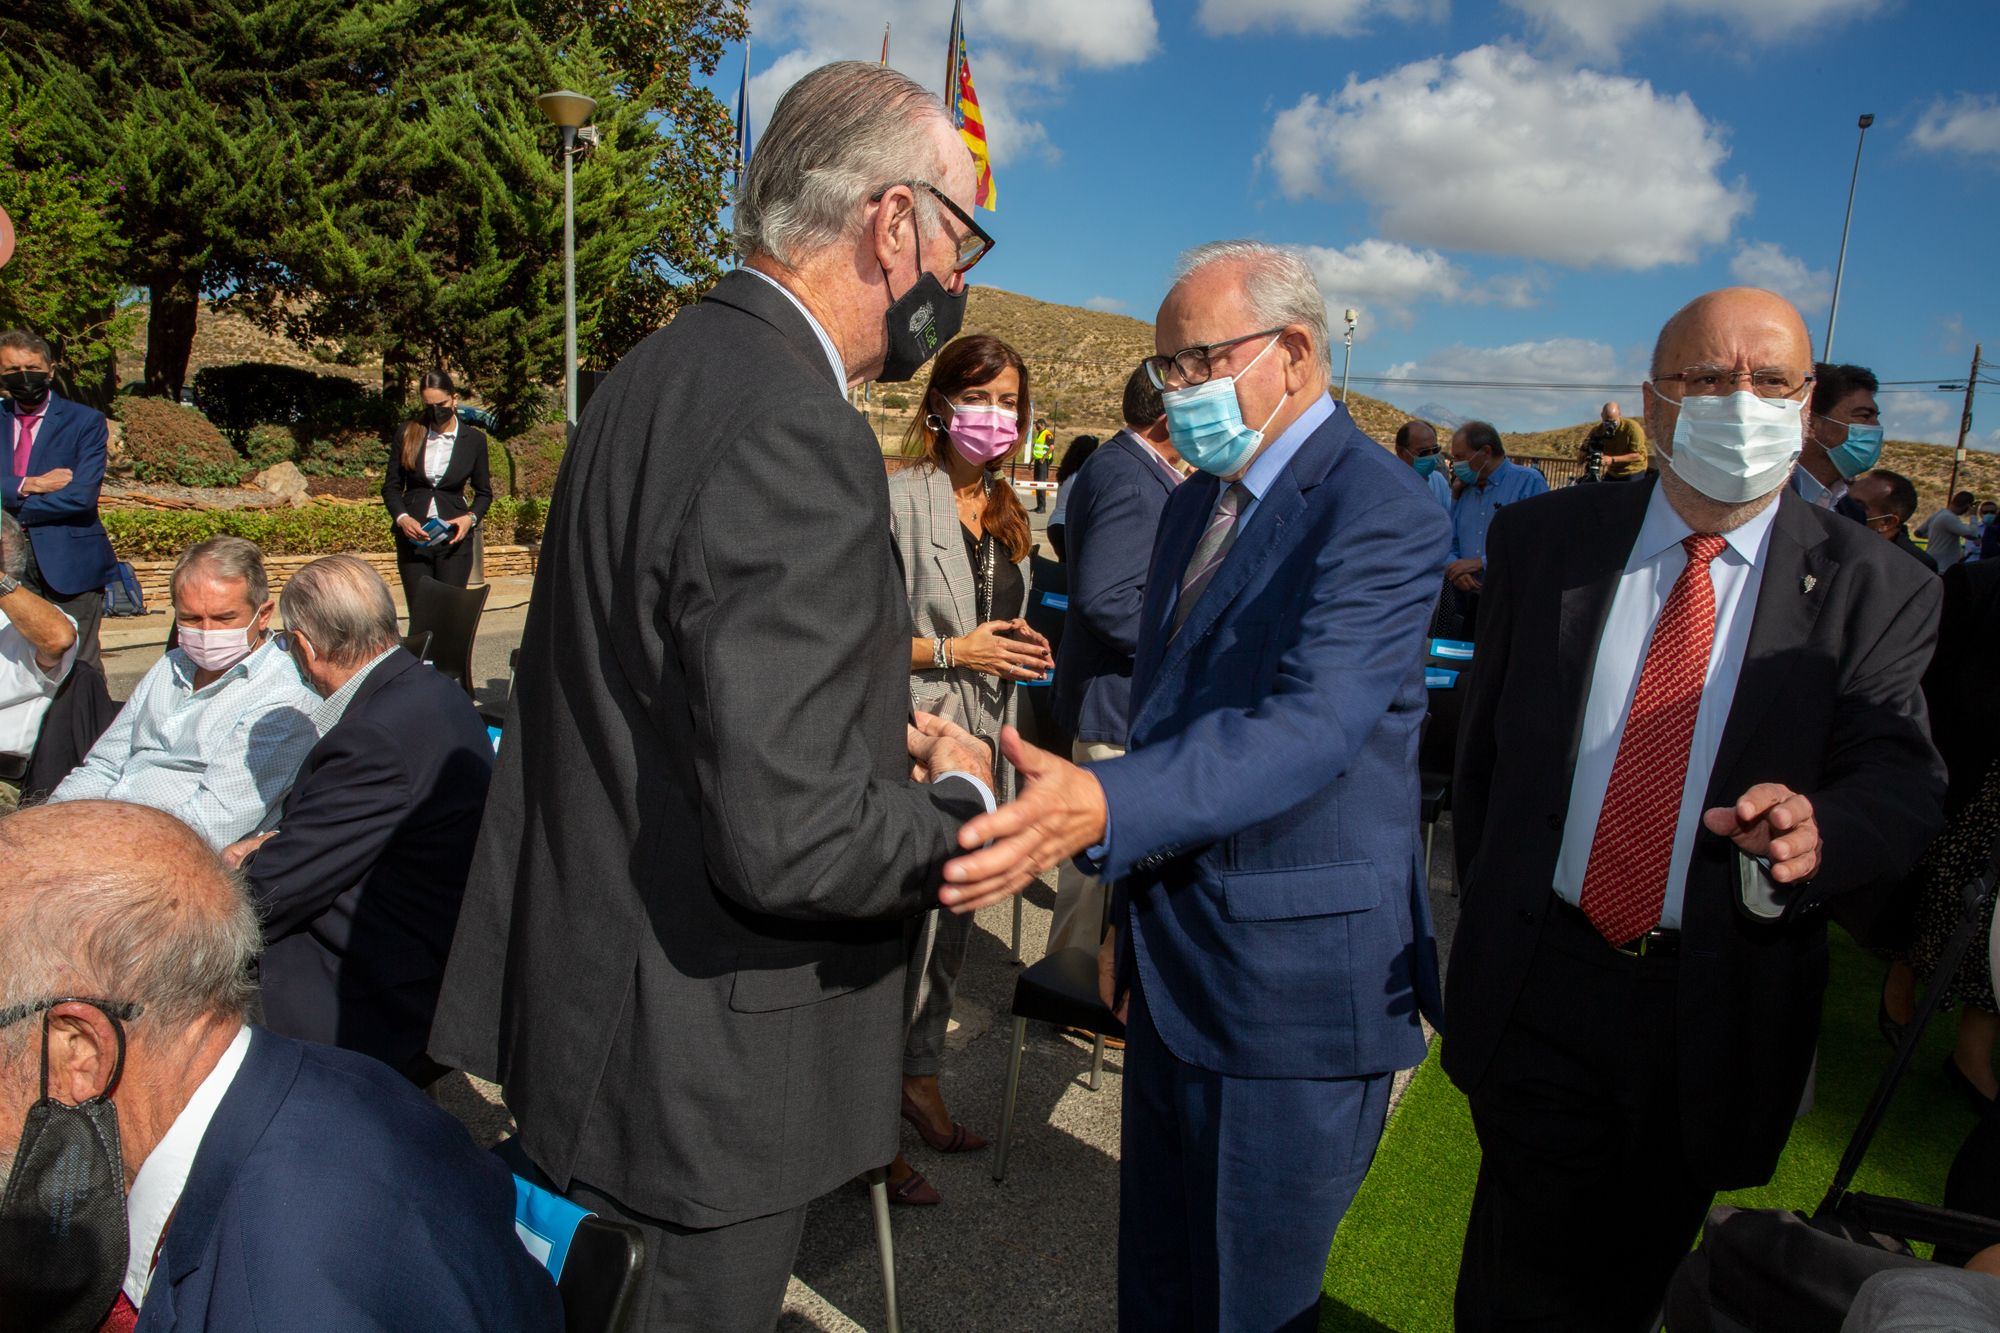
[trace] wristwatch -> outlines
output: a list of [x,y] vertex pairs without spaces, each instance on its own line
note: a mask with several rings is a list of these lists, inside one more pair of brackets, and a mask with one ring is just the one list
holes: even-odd
[[0,571],[0,598],[4,598],[23,586],[20,581]]

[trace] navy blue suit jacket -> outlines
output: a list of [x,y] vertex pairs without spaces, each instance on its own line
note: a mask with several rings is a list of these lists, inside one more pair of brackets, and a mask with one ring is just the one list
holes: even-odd
[[213,1333],[310,1329],[317,1333],[377,1333],[391,1329],[559,1331],[564,1321],[556,1288],[514,1233],[511,1175],[497,1158],[476,1148],[459,1123],[386,1067],[365,1057],[253,1030],[246,1059],[205,1132],[169,1227],[134,1333],[198,1330]]
[[1169,639],[1171,599],[1219,494],[1217,479],[1201,475],[1179,486],[1167,506],[1147,588],[1135,676],[1130,754],[1095,766],[1111,815],[1104,878],[1117,882],[1121,988],[1136,968],[1153,1021],[1169,1050],[1184,1062],[1232,1076],[1318,1078],[1370,1075],[1413,1065],[1423,1057],[1419,1009],[1437,1019],[1440,996],[1419,836],[1417,741],[1426,710],[1422,648],[1450,542],[1446,518],[1416,475],[1336,409],[1273,482],[1179,632]]
[[1121,431],[1093,454],[1070,482],[1065,517],[1065,541],[1069,604],[1057,658],[1054,688],[1057,721],[1065,733],[1080,741],[1127,745],[1131,683],[1148,572],[1161,515],[1176,485],[1144,443],[1128,431]]
[[368,675],[340,720],[308,754],[285,804],[278,834],[257,851],[245,867],[265,925],[266,951],[261,962],[265,1022],[274,1032],[365,1052],[402,1071],[424,1051],[480,825],[495,756],[485,727],[461,688],[398,647]]
[[107,466],[107,428],[105,416],[93,409],[70,401],[51,391],[45,414],[31,447],[27,474],[33,476],[64,467],[73,473],[70,484],[51,494],[21,496],[12,468],[12,447],[16,431],[11,401],[5,406],[5,432],[0,437],[0,504],[22,524],[28,536],[44,582],[50,590],[66,597],[105,587],[113,576],[116,558],[98,515],[98,499]]

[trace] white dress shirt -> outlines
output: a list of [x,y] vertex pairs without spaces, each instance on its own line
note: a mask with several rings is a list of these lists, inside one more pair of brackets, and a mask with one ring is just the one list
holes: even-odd
[[0,756],[27,758],[32,752],[51,701],[75,662],[79,644],[73,642],[53,672],[42,672],[35,648],[4,612],[0,610]]
[[[439,432],[426,429],[423,465],[424,473],[433,490],[441,485],[449,468],[456,441],[456,427],[455,422],[451,431]],[[432,520],[440,518],[436,497],[434,493],[427,517]]]
[[[1567,902],[1578,904],[1606,792],[1654,628],[1673,585],[1688,563],[1681,541],[1693,531],[1668,502],[1664,487],[1656,485],[1616,590],[1600,643],[1586,701],[1562,844],[1554,875],[1554,890]],[[1685,880],[1715,758],[1733,700],[1767,560],[1769,535],[1778,505],[1774,501],[1743,526],[1723,535],[1726,546],[1709,567],[1716,597],[1716,629],[1689,754],[1660,924],[1663,929],[1679,929]]]
[[181,1196],[206,1131],[242,1065],[251,1043],[250,1028],[243,1026],[137,1172],[127,1203],[129,1244],[127,1268],[121,1289],[136,1309],[142,1307],[152,1277],[156,1255],[169,1220]]

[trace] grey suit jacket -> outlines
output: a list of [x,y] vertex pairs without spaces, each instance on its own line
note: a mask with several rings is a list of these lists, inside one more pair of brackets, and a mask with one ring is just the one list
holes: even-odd
[[624,358],[595,396],[561,468],[522,644],[514,702],[432,1032],[434,1058],[501,1082],[528,1155],[563,1188],[580,1178],[641,1212],[689,1227],[713,1227],[794,1207],[896,1154],[906,921],[930,908],[959,824],[982,807],[968,784],[914,785],[905,748],[911,622],[891,540],[885,479],[874,436],[847,402],[809,325],[785,296],[751,273],[735,273]]
[[[916,638],[957,637],[971,632],[979,624],[975,570],[968,559],[948,473],[926,462],[903,468],[889,478],[891,522]],[[1016,723],[1019,697],[1013,683],[963,667],[914,673],[909,677],[912,706],[942,715],[995,744],[1002,726]],[[1003,762],[996,764],[997,795],[1002,801],[1012,797],[1014,774]],[[1018,563],[1024,589],[1030,580],[1027,560]]]

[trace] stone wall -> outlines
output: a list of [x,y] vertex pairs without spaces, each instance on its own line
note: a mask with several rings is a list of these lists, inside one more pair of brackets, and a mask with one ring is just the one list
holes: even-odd
[[[484,567],[486,579],[532,575],[535,571],[538,546],[495,545],[484,548]],[[169,585],[174,561],[134,562],[133,567],[148,607],[164,610],[171,602]],[[275,595],[292,574],[318,556],[277,556],[266,558],[266,569]],[[400,587],[394,554],[390,552],[356,552],[379,572],[393,590]]]

